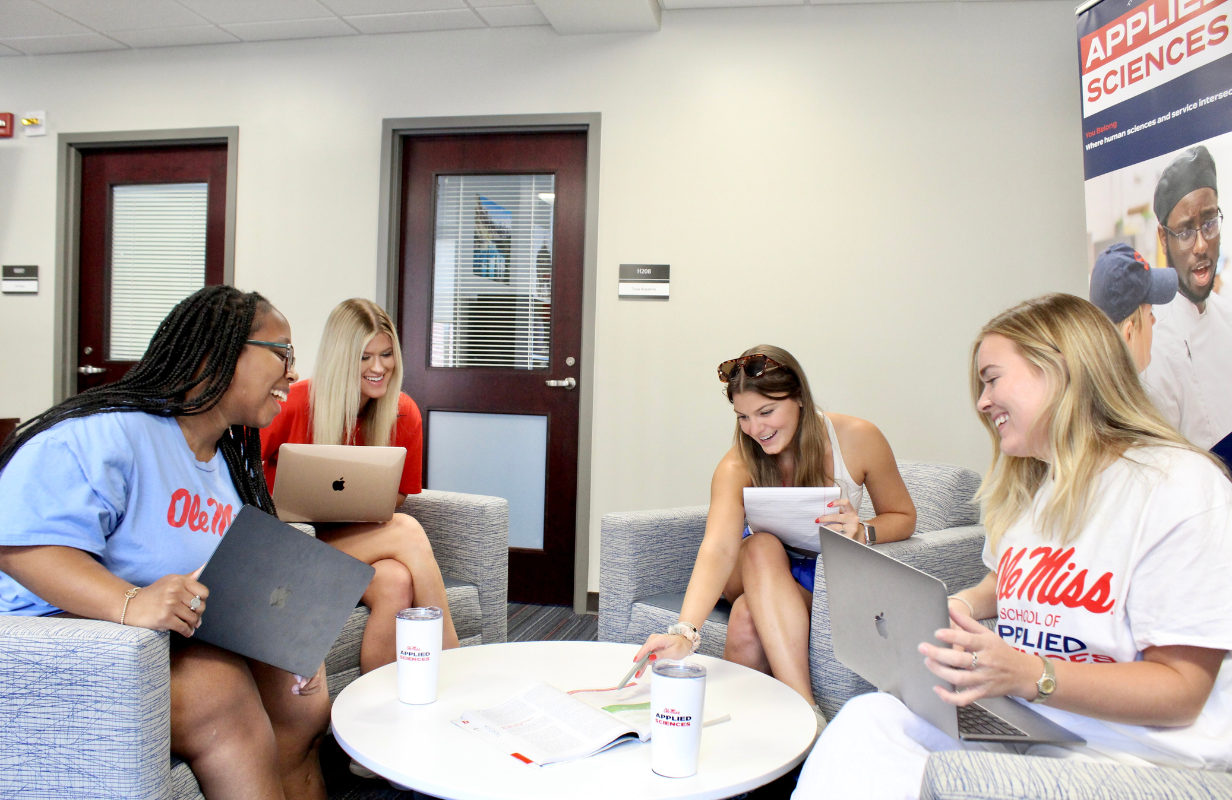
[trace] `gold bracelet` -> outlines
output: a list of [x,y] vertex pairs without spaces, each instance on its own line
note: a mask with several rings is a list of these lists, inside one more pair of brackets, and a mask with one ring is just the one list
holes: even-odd
[[128,605],[131,600],[141,588],[135,586],[125,592],[125,600],[120,619],[119,624],[124,625]]

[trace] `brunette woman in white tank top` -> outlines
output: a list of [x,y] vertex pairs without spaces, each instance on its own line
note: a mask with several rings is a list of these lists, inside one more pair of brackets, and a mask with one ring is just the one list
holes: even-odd
[[[863,543],[874,530],[876,542],[900,541],[912,535],[917,515],[887,441],[873,423],[843,414],[823,415],[814,402],[805,376],[796,359],[780,348],[762,345],[720,365],[719,372],[737,417],[735,441],[714,472],[705,534],[683,604],[680,622],[670,627],[668,633],[651,635],[634,660],[649,652],[678,660],[697,648],[698,631],[721,595],[733,604],[723,658],[774,675],[813,704],[821,727],[824,723],[812,694],[808,658],[808,638],[816,554],[789,552],[773,534],[746,530],[742,489],[751,486],[839,486],[842,492],[831,513],[816,521]],[[876,515],[863,521],[857,514],[867,486]]]

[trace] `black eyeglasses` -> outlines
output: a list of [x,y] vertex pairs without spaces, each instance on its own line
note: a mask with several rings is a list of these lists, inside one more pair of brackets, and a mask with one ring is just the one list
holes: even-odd
[[270,348],[284,361],[284,374],[289,375],[295,364],[295,358],[294,349],[291,344],[254,340],[246,340],[245,344],[250,344]]
[[751,354],[722,362],[718,367],[718,374],[721,382],[728,383],[735,371],[742,367],[746,376],[753,378],[761,377],[765,372],[778,368],[782,369],[783,365],[762,354]]
[[1181,249],[1186,250],[1192,249],[1196,242],[1196,236],[1200,233],[1204,241],[1209,242],[1220,235],[1223,214],[1221,210],[1217,210],[1216,216],[1202,223],[1199,229],[1191,228],[1186,228],[1179,231],[1174,231],[1161,224],[1165,231],[1175,237]]

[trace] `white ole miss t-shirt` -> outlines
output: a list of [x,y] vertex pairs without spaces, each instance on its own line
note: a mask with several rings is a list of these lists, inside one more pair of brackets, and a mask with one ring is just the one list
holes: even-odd
[[[1206,459],[1189,451],[1167,446],[1133,449],[1102,472],[1093,510],[1080,535],[1065,545],[1041,535],[1033,521],[1052,491],[1051,481],[1041,486],[1029,511],[1005,532],[994,553],[986,540],[983,561],[997,573],[997,630],[1002,639],[1020,651],[1080,663],[1110,663],[1138,661],[1147,647],[1179,645],[1232,651],[1232,484]],[[1115,756],[1122,753],[1162,765],[1221,770],[1232,768],[1232,660],[1226,655],[1210,696],[1196,723],[1184,728],[1149,727],[1105,722],[1036,703],[1031,707],[1087,739],[1090,748]]]

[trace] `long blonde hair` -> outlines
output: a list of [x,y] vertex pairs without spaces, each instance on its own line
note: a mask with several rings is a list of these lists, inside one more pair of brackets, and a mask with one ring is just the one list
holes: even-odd
[[1062,546],[1078,537],[1093,507],[1101,471],[1132,448],[1163,445],[1189,450],[1207,457],[1225,472],[1221,462],[1190,443],[1164,419],[1146,394],[1124,342],[1108,318],[1087,300],[1059,292],[1026,301],[998,315],[981,329],[972,348],[970,381],[973,400],[978,403],[983,387],[978,364],[978,350],[986,337],[995,333],[1011,341],[1026,361],[1043,374],[1048,386],[1048,396],[1033,426],[1047,425],[1051,464],[1031,457],[1012,457],[1001,452],[999,435],[986,414],[979,415],[992,440],[993,461],[976,497],[984,503],[984,524],[993,547],[1009,527],[1028,511],[1040,486],[1050,477],[1055,487],[1038,520],[1044,537],[1058,536]]
[[389,444],[397,418],[403,371],[399,339],[392,321],[386,312],[372,301],[360,298],[354,298],[342,302],[332,311],[326,323],[310,390],[310,406],[314,444],[354,444],[354,434],[360,421],[361,399],[361,357],[366,346],[382,332],[391,338],[395,362],[394,369],[388,374],[386,395],[368,403],[362,418],[362,441],[367,446],[385,446]]
[[[779,368],[768,369],[759,377],[749,377],[742,368],[735,370],[726,386],[727,397],[730,403],[736,393],[753,392],[775,400],[793,399],[801,403],[800,417],[796,432],[789,446],[795,464],[793,486],[829,486],[832,478],[825,470],[824,459],[828,438],[823,430],[821,410],[814,402],[808,382],[797,360],[785,350],[771,345],[759,345],[746,351],[741,356],[761,354],[780,364]],[[744,433],[737,419],[734,438],[742,462],[752,477],[755,486],[782,486],[782,479],[777,455],[767,454],[755,440]]]

